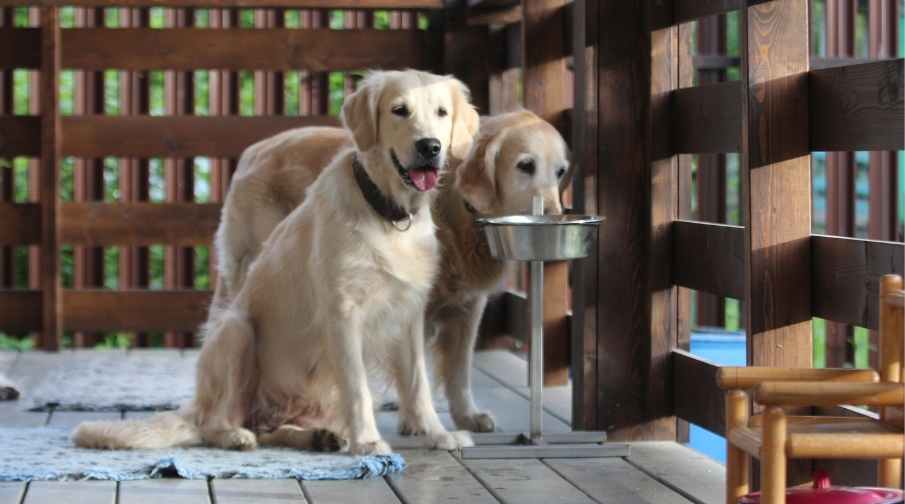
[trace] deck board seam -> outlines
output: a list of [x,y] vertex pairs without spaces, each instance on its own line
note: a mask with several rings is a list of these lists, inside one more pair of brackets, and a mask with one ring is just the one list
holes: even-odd
[[298,485],[304,499],[305,503],[310,504],[314,504],[314,500],[311,496],[308,490],[301,479],[296,479]]
[[[506,382],[489,372],[480,367],[475,361],[473,369],[482,373],[523,399],[530,401],[530,395],[522,392],[516,387]],[[543,411],[562,422],[570,428],[572,427],[570,420],[567,419],[561,416],[556,412],[543,405]]]
[[384,481],[396,497],[398,501],[402,504],[412,504],[404,495],[401,490],[401,489],[396,486],[392,478],[388,476],[383,476]]
[[604,504],[602,501],[596,498],[588,492],[581,488],[578,484],[574,482],[565,475],[559,471],[554,467],[546,462],[546,459],[542,458],[538,458],[537,460],[561,478],[566,481],[570,484],[580,492],[588,497],[592,501],[598,504]]
[[208,499],[210,504],[217,504],[217,500],[214,492],[213,483],[213,478],[207,478],[206,484],[207,482]]
[[30,484],[32,482],[25,482],[23,486],[22,491],[20,498],[19,504],[26,504],[26,502],[28,495]]
[[452,458],[458,462],[467,472],[487,490],[489,494],[501,504],[505,504],[506,502],[491,486],[461,459],[457,456],[451,453]]
[[695,497],[695,496],[651,471],[645,468],[640,464],[627,457],[623,457],[623,460],[640,471],[666,487],[682,496],[695,504],[711,504]]

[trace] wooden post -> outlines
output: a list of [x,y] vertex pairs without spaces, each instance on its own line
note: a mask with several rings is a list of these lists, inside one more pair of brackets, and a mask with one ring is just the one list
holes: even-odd
[[763,442],[761,464],[761,481],[763,486],[760,500],[764,504],[784,504],[786,495],[786,469],[787,463],[785,446],[786,442],[786,436],[787,420],[781,407],[768,407],[764,415]]
[[[0,115],[13,115],[14,86],[12,69],[0,69]],[[15,173],[12,165],[13,159],[0,159],[0,201],[11,202],[15,199]],[[1,246],[0,251],[0,288],[8,289],[13,287],[15,283],[14,260],[14,249],[10,246]],[[14,9],[10,7],[0,8],[0,26],[5,28],[13,26]]]
[[[598,212],[606,218],[599,231],[597,329],[597,427],[607,429],[612,439],[675,439],[675,420],[670,414],[671,395],[665,384],[669,381],[668,353],[675,341],[674,302],[667,261],[662,264],[651,264],[668,254],[668,224],[675,215],[675,164],[668,154],[668,136],[652,129],[670,121],[658,121],[668,101],[660,93],[674,84],[675,71],[669,63],[676,50],[675,27],[652,33],[648,27],[648,2],[626,2],[622,0],[599,1],[597,47],[597,101],[596,114],[598,137],[597,196]],[[659,95],[653,100],[650,89]]]
[[[745,245],[744,271],[745,283],[744,311],[747,340],[747,361],[749,365],[795,368],[811,367],[812,355],[811,327],[810,254],[811,200],[807,81],[809,59],[808,40],[808,0],[776,0],[743,9],[740,33],[742,64],[742,127],[740,169]],[[811,476],[810,463],[795,464],[791,480],[795,482]]]
[[[525,106],[564,132],[563,114],[571,102],[571,80],[564,57],[563,36],[564,22],[562,13],[566,0],[522,0],[523,25],[523,75]],[[567,315],[570,307],[568,276],[568,262],[544,264],[544,330],[545,334],[544,363],[544,385],[565,385],[568,381],[569,349],[570,340]]]
[[[734,504],[743,496],[749,493],[749,483],[750,457],[742,450],[734,446],[727,441],[726,476],[726,504]],[[727,436],[733,429],[747,426],[749,415],[749,400],[747,394],[740,390],[731,390],[726,393],[726,430]]]
[[[855,214],[855,168],[853,152],[828,152],[826,156],[826,234],[841,236],[854,236]],[[828,0],[826,6],[826,23],[827,57],[854,57],[854,23],[857,6],[855,0]],[[853,327],[847,324],[828,321],[826,327],[826,367],[841,367],[854,364],[854,354]]]
[[[74,201],[102,201],[104,196],[103,159],[76,159],[74,169]],[[102,287],[104,278],[103,247],[74,247],[74,287],[77,289]],[[75,99],[74,108],[76,114],[104,114],[103,88],[103,72],[81,71],[75,74]],[[97,27],[99,19],[103,25],[103,13],[101,9],[87,8],[76,8],[76,24],[83,27]],[[98,340],[99,333],[76,332],[74,336],[74,346],[79,347],[93,346]]]
[[41,9],[41,65],[40,88],[41,112],[41,154],[39,184],[39,194],[41,210],[40,279],[42,306],[42,329],[38,347],[54,351],[59,349],[62,337],[61,298],[61,286],[59,266],[59,230],[57,225],[58,209],[58,188],[59,174],[58,165],[61,155],[61,124],[58,106],[59,73],[61,64],[60,31],[57,7],[46,7]]
[[[880,366],[879,371],[882,381],[902,383],[903,379],[903,346],[902,335],[905,330],[902,321],[902,309],[887,304],[885,300],[889,295],[903,289],[903,281],[901,276],[893,275],[886,275],[881,279],[879,288],[880,308]],[[897,459],[883,459],[879,461],[878,472],[878,484],[883,487],[901,488],[902,482],[902,458]],[[880,411],[881,421],[889,421],[888,416],[891,408],[883,407]]]

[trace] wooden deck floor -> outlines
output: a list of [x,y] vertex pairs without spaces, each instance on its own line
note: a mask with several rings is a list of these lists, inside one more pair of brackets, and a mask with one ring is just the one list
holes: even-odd
[[[122,482],[91,481],[77,482],[0,482],[0,504],[84,503],[247,504],[293,503],[334,504],[363,502],[368,504],[493,503],[545,504],[568,503],[664,503],[668,504],[713,503],[722,502],[724,470],[721,465],[677,443],[634,443],[628,458],[584,459],[464,460],[444,451],[401,450],[409,466],[402,474],[375,480],[351,481],[298,482],[294,480],[196,480],[164,479]],[[475,390],[477,401],[494,412],[500,430],[513,433],[527,430],[527,375],[525,361],[505,352],[487,352],[476,356]],[[24,353],[0,353],[0,370],[21,384],[27,394],[29,385],[47,369],[73,358],[83,358],[84,352],[62,352],[58,354]],[[0,402],[0,425],[22,427],[46,425],[70,428],[82,420],[128,416],[120,413],[24,412],[17,402]],[[563,387],[546,389],[545,431],[569,431],[570,389]],[[378,419],[381,429],[389,434],[396,430],[395,412],[381,412]],[[144,351],[124,352],[123,358],[136,358]],[[440,408],[444,423],[452,423],[444,408]],[[184,355],[173,351],[173,359]]]

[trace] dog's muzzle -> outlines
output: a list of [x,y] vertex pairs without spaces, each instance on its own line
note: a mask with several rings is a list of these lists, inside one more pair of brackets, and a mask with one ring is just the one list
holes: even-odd
[[390,155],[393,163],[403,181],[409,186],[420,192],[426,192],[436,187],[439,177],[439,163],[420,163],[416,166],[411,168],[404,167],[399,160],[394,151],[390,148]]

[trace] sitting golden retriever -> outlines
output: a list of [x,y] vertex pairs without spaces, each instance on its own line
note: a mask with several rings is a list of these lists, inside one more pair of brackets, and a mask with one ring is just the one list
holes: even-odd
[[[475,214],[497,215],[529,212],[532,195],[543,194],[548,213],[560,213],[559,188],[569,164],[566,144],[555,128],[527,110],[481,118],[479,136],[469,153],[471,130],[455,137],[464,140],[451,148],[453,172],[445,176],[432,211],[442,251],[439,275],[431,293],[426,319],[428,336],[434,336],[440,374],[455,423],[460,428],[478,432],[494,431],[493,416],[476,408],[471,391],[472,356],[480,320],[489,294],[498,288],[503,271],[502,263],[492,258],[483,234],[474,224]],[[231,184],[216,237],[219,277],[215,295],[215,305],[227,304],[243,286],[245,274],[272,230],[304,200],[306,193],[335,155],[352,144],[352,138],[346,130],[339,128],[301,128],[282,133],[251,146],[245,153]]]
[[[229,282],[234,294],[211,310],[198,363],[195,399],[179,413],[160,414],[144,422],[91,422],[80,425],[73,436],[76,445],[88,447],[157,447],[200,443],[230,449],[252,449],[260,442],[307,448],[335,448],[336,440],[323,437],[323,429],[336,433],[352,454],[388,453],[390,449],[377,430],[368,379],[369,369],[386,370],[399,391],[402,431],[423,436],[427,445],[452,450],[471,443],[467,434],[446,432],[433,406],[424,357],[424,310],[441,261],[430,205],[447,158],[469,148],[479,121],[465,87],[459,80],[416,71],[371,73],[345,102],[341,113],[355,145],[319,159],[331,166],[307,188],[303,204],[285,208],[287,217],[275,226],[254,261],[241,259],[248,267],[244,282]],[[245,151],[240,164],[245,168],[259,162],[260,148]],[[242,226],[226,205],[223,227]]]

